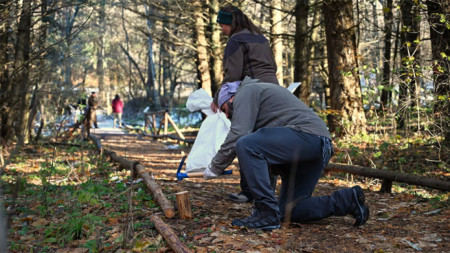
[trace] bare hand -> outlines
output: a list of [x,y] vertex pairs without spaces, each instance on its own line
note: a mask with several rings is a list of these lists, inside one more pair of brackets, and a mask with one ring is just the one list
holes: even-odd
[[217,104],[213,102],[212,102],[210,106],[211,110],[215,113],[217,113],[218,109],[219,109]]

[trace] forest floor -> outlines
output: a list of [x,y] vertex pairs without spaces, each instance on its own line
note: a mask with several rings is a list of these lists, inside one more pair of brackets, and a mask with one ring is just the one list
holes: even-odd
[[[194,218],[189,220],[180,219],[178,215],[170,219],[166,218],[145,187],[139,180],[132,180],[130,171],[120,171],[116,166],[113,172],[107,170],[97,157],[85,150],[95,166],[75,173],[67,174],[59,179],[69,181],[75,188],[75,201],[82,202],[78,214],[68,213],[70,198],[63,187],[56,189],[50,186],[37,188],[48,192],[45,202],[48,207],[43,211],[43,198],[28,199],[26,194],[19,195],[15,203],[11,203],[15,190],[4,191],[6,207],[15,207],[10,216],[9,249],[14,252],[131,252],[170,251],[149,221],[149,215],[156,213],[171,226],[183,242],[195,252],[418,252],[448,252],[450,248],[450,211],[448,207],[448,193],[424,189],[415,188],[420,194],[395,190],[390,194],[379,193],[380,184],[378,180],[334,174],[321,178],[313,196],[328,195],[339,189],[359,184],[364,190],[367,205],[370,209],[370,217],[366,224],[360,227],[352,227],[354,220],[351,216],[333,217],[306,224],[285,224],[279,229],[267,232],[242,229],[231,225],[232,219],[245,217],[250,214],[252,206],[249,202],[240,204],[228,200],[228,194],[239,192],[239,168],[236,160],[230,168],[234,173],[213,180],[205,181],[201,178],[188,178],[177,182],[176,171],[183,156],[188,155],[190,148],[168,141],[154,140],[136,133],[101,126],[93,132],[100,139],[103,146],[130,160],[141,162],[153,176],[168,198],[175,203],[174,194],[181,191],[189,191]],[[87,189],[91,186],[82,181],[87,173],[90,181],[100,181],[110,188],[120,188],[118,193],[99,194],[99,198],[88,195]],[[103,226],[95,229],[90,225],[76,220],[77,215],[86,221],[96,216]],[[38,148],[29,148],[23,154],[32,157],[42,157]],[[82,226],[78,230],[56,225],[65,223]],[[63,195],[62,200],[48,200],[51,193]],[[62,241],[60,237],[68,233],[73,240]],[[17,172],[20,168],[12,166],[8,169]],[[55,175],[51,180],[59,181]],[[68,152],[65,156],[69,157],[72,153]]]

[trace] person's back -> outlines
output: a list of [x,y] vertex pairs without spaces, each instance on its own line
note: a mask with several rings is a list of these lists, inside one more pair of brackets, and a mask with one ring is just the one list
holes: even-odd
[[123,103],[120,98],[120,96],[116,94],[114,99],[111,104],[113,113],[113,128],[117,127],[116,126],[116,122],[118,119],[119,127],[122,127],[122,119],[123,107]]
[[238,80],[242,80],[247,76],[269,83],[278,84],[278,80],[276,76],[276,71],[277,67],[270,46],[269,42],[262,34],[252,33],[247,29],[244,30],[232,35],[229,40],[226,47],[224,57],[224,63],[223,61],[225,75],[224,76],[224,82],[229,82]]
[[115,98],[112,102],[112,109],[113,113],[123,113],[123,102],[119,99],[121,98]]
[[218,11],[217,22],[221,27],[224,34],[230,37],[225,48],[223,63],[224,74],[223,83],[241,81],[247,76],[254,79],[258,79],[264,82],[279,84],[276,74],[277,68],[269,42],[258,27],[254,25],[252,21],[239,8],[232,6],[225,6]]
[[90,107],[92,110],[96,110],[98,105],[98,102],[95,96],[91,95],[88,100],[89,109]]

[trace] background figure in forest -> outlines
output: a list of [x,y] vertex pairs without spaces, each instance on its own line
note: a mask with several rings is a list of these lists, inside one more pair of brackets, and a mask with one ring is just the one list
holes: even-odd
[[93,91],[90,97],[89,96],[88,103],[86,112],[85,124],[85,128],[87,136],[87,139],[90,135],[90,131],[92,123],[93,124],[95,128],[99,128],[97,124],[97,119],[96,110],[98,106],[98,102],[96,97],[96,93],[94,92]]
[[83,91],[77,102],[76,109],[76,120],[77,124],[78,122],[82,123],[83,122],[83,118],[86,117],[87,111],[87,105],[88,95],[84,92]]
[[[260,29],[239,9],[233,6],[224,6],[218,13],[217,21],[220,25],[223,33],[229,37],[224,54],[223,62],[224,76],[222,84],[238,81],[242,81],[247,76],[268,83],[279,84],[278,80],[276,76],[277,66],[268,39],[262,34]],[[252,202],[253,198],[242,173],[241,174],[241,192],[236,194],[232,192],[229,196],[232,201],[239,202]],[[218,108],[218,92],[217,92],[211,105],[211,109],[216,113]],[[271,175],[271,184],[275,190],[277,177]]]
[[98,106],[98,102],[96,94],[96,92],[92,92],[91,96],[89,97],[88,102],[87,118],[89,121],[89,125],[90,127],[92,123],[95,128],[99,128],[97,122],[97,118],[96,111]]
[[112,111],[114,119],[113,122],[113,128],[117,127],[116,126],[116,120],[118,120],[118,125],[120,129],[122,126],[122,119],[123,107],[123,103],[121,100],[119,95],[117,94],[116,94],[114,99],[112,102]]

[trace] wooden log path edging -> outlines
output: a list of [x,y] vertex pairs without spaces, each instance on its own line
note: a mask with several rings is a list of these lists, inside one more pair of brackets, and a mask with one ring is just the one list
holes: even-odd
[[[151,191],[153,195],[163,210],[166,217],[170,218],[174,217],[175,213],[174,208],[172,204],[165,196],[162,191],[160,186],[155,182],[148,172],[145,171],[145,167],[137,162],[134,162],[119,156],[114,152],[104,148],[101,144],[100,139],[95,137],[91,135],[90,137],[95,143],[100,153],[107,155],[111,158],[112,161],[117,162],[124,168],[130,169],[133,173],[137,173],[143,180]],[[187,253],[192,252],[184,245],[171,227],[165,223],[163,221],[157,214],[151,214],[150,219],[159,233],[160,233],[167,242],[171,249],[178,253]]]
[[171,249],[172,249],[176,252],[184,253],[191,252],[187,247],[187,246],[182,243],[179,238],[176,234],[171,227],[164,223],[157,215],[154,214],[150,216],[151,223],[152,221],[154,225],[158,231],[166,240]]
[[450,182],[433,178],[426,177],[409,174],[408,173],[392,171],[377,169],[355,165],[350,165],[334,163],[329,163],[325,169],[326,172],[343,172],[367,177],[378,178],[386,180],[426,187],[443,191],[450,191]]
[[112,161],[119,163],[121,167],[131,170],[133,174],[137,173],[144,181],[146,185],[152,193],[156,200],[163,210],[166,217],[170,218],[174,217],[175,213],[174,207],[170,200],[164,195],[161,188],[150,175],[149,173],[145,171],[145,167],[138,162],[131,161],[122,157],[118,155],[114,152],[107,149],[104,149],[99,139],[91,135],[90,137],[95,143],[100,152],[110,157]]

